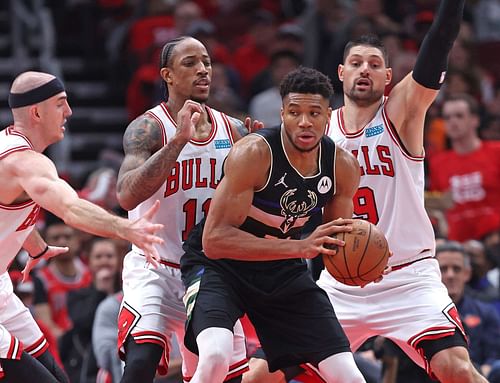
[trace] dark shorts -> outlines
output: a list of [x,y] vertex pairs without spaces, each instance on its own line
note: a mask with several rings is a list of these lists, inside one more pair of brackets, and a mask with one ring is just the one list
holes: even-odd
[[[239,278],[234,274],[206,264],[198,264],[183,269],[183,279],[187,289],[186,300],[188,319],[186,326],[185,346],[193,352],[197,353],[196,336],[205,329],[212,327],[220,327],[232,330],[237,319],[246,313],[254,326],[268,361],[270,372],[308,362],[315,364],[334,354],[350,351],[349,343],[337,319],[326,293],[316,285],[306,268],[301,271],[293,269],[282,284],[272,281],[272,275],[265,275],[261,272],[252,275],[252,270],[245,273],[244,278]],[[267,283],[272,289],[263,288]]]

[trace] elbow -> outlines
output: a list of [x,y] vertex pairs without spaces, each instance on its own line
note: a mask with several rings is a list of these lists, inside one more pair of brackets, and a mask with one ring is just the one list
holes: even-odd
[[218,241],[217,236],[212,233],[214,232],[208,233],[205,229],[202,241],[203,251],[207,257],[207,258],[212,259],[218,259],[222,258],[221,251],[222,247],[218,245]]
[[138,203],[133,201],[132,200],[128,194],[123,192],[117,192],[117,200],[119,204],[124,210],[128,211],[133,210],[136,206],[137,208]]
[[63,205],[61,211],[60,209],[61,213],[59,216],[64,222],[66,225],[74,227],[79,227],[79,221],[80,223],[78,209],[75,204],[69,204],[67,205]]

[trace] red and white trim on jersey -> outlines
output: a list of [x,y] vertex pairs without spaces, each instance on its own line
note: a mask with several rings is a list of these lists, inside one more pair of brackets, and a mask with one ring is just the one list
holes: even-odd
[[124,301],[123,300],[118,319],[118,339],[117,341],[118,345],[119,355],[122,360],[125,360],[125,349],[124,347],[126,340],[130,333],[141,317],[140,313],[131,306]]
[[164,125],[162,121],[155,113],[150,110],[145,113],[145,114],[151,117],[159,124],[161,133],[162,135],[162,146],[165,146],[167,142]]
[[41,355],[49,348],[49,344],[45,338],[44,336],[41,336],[35,343],[30,346],[25,348],[25,351],[29,354],[35,358],[37,358]]
[[415,156],[411,155],[404,145],[400,137],[393,124],[390,120],[387,115],[385,102],[384,100],[384,105],[382,109],[382,117],[384,121],[384,125],[386,126],[389,133],[396,146],[400,149],[402,154],[408,159],[414,161],[424,161],[425,156]]
[[[198,145],[201,146],[209,144],[214,138],[217,132],[217,121],[209,107],[205,106],[206,109],[211,119],[211,130],[209,136],[204,140],[197,140],[193,138],[190,139],[189,142],[194,145]],[[177,127],[177,123],[170,113],[170,112],[166,103],[162,101],[161,108],[174,127]],[[149,112],[151,113],[151,109]]]
[[35,204],[36,203],[32,200],[27,200],[29,201],[22,202],[18,204],[4,205],[0,203],[0,209],[9,210],[20,210]]
[[29,150],[31,150],[33,149],[28,146],[18,146],[9,149],[1,153],[0,154],[0,159],[2,159],[13,153],[18,152]]
[[[4,355],[0,356],[4,359],[10,359],[19,360],[23,351],[23,346],[21,342],[16,338],[12,336],[11,335],[11,339],[9,348],[6,355]],[[5,375],[4,371],[0,363],[0,379],[2,379]]]
[[247,357],[239,362],[234,364],[229,367],[228,375],[226,377],[224,381],[227,381],[239,376],[248,371],[249,371],[249,366]]
[[[167,261],[166,265],[176,268],[183,253],[182,244],[187,238],[189,231],[205,216],[208,211],[211,199],[221,178],[223,162],[230,150],[234,141],[231,129],[230,118],[217,110],[204,106],[211,122],[209,137],[202,141],[191,140],[182,148],[165,181],[152,196],[142,202],[128,213],[130,219],[136,219],[143,215],[158,199],[161,203],[159,210],[155,217],[155,222],[170,222],[156,234],[165,240],[164,244],[158,245],[157,249],[161,258]],[[150,109],[147,113],[161,121],[166,144],[177,134],[177,125],[165,102]],[[133,245],[133,250],[140,254],[144,252]]]
[[[351,133],[346,131],[344,120],[344,112],[343,114],[344,107],[337,109],[337,119],[338,125],[342,133],[347,137],[354,138],[362,135],[364,131],[365,127],[365,126],[360,129],[360,130]],[[329,128],[330,130],[330,125],[328,123],[328,130]],[[329,133],[329,129],[326,133],[328,134]]]
[[[250,370],[249,369],[248,359],[245,358],[239,362],[234,364],[229,367],[229,371],[224,380],[224,382],[235,378],[242,375],[246,372]],[[183,382],[187,383],[191,381],[192,377],[184,376],[183,377]]]
[[162,355],[162,358],[157,368],[159,375],[164,375],[168,372],[169,352],[168,343],[166,337],[161,333],[154,331],[144,331],[132,332],[135,326],[141,317],[138,311],[133,308],[123,300],[123,302],[118,319],[118,345],[119,355],[122,360],[125,360],[125,343],[129,335],[132,337],[137,344],[150,343],[156,344],[162,347],[164,351]]
[[359,161],[361,177],[358,191],[354,197],[354,216],[372,222],[385,234],[389,242],[389,246],[394,255],[389,260],[389,266],[402,265],[423,258],[433,256],[435,245],[433,228],[423,205],[425,181],[423,156],[411,156],[401,140],[393,124],[389,119],[385,110],[387,98],[383,98],[370,121],[357,132],[348,132],[347,128],[355,129],[345,125],[344,116],[345,108],[338,109],[332,113],[327,133],[339,146],[352,153]]
[[[229,140],[230,138],[231,146],[234,145],[235,140],[234,137],[233,132],[231,128],[231,124],[227,115],[223,113],[221,113],[222,118],[224,122],[226,130],[228,134],[228,135]],[[210,108],[206,108],[209,112],[212,119],[215,120],[214,116],[213,118],[213,113],[211,109]]]
[[166,375],[168,371],[169,361],[169,355],[170,351],[168,345],[167,339],[164,335],[157,332],[151,331],[143,331],[139,332],[130,334],[134,340],[137,344],[150,343],[156,344],[162,347],[163,349],[162,357],[157,367],[157,370],[160,375]]
[[8,352],[4,359],[12,359],[19,360],[23,351],[23,346],[21,342],[16,338],[13,336],[11,336],[11,340]]
[[428,340],[433,340],[454,335],[456,328],[455,326],[446,326],[444,327],[435,327],[429,328],[415,335],[408,340],[408,342],[413,348],[418,349],[418,345],[421,341]]
[[465,339],[468,339],[466,334],[455,305],[451,303],[442,310],[444,315],[450,322],[452,326],[445,326],[433,327],[425,330],[413,336],[408,340],[408,344],[414,348],[418,350],[420,342],[424,340],[431,340],[438,339],[454,335],[457,329],[461,332]]
[[12,125],[6,128],[6,135],[13,135],[18,136],[24,139],[28,144],[30,148],[30,149],[34,149],[34,147],[32,143],[27,136],[15,130],[15,127]]

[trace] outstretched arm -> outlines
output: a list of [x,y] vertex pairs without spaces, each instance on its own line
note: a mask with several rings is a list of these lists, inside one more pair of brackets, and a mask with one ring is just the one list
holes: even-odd
[[123,218],[113,215],[96,205],[79,197],[74,189],[63,180],[59,178],[54,164],[45,155],[32,151],[22,151],[13,153],[3,160],[9,171],[12,182],[20,186],[37,204],[61,218],[69,225],[79,229],[96,235],[115,238],[117,237],[125,239],[133,243],[140,248],[147,254],[157,257],[157,253],[153,245],[157,243],[162,243],[162,240],[153,234],[163,226],[159,224],[154,224],[150,222],[159,207],[158,203],[141,218],[133,222]]
[[386,108],[389,119],[393,122],[404,144],[413,156],[419,156],[423,154],[423,134],[425,114],[437,95],[443,80],[447,65],[448,55],[458,34],[462,17],[465,0],[441,0],[441,2],[432,25],[423,41],[418,54],[416,64],[412,73],[407,75],[400,83],[395,86],[389,97]]
[[125,157],[120,169],[117,182],[117,195],[120,205],[126,210],[130,210],[154,194],[166,180],[181,151],[189,140],[202,110],[200,104],[188,100],[178,114],[178,124],[177,131],[173,138],[163,147],[161,128],[154,118],[144,115],[131,122],[124,135],[123,142]]

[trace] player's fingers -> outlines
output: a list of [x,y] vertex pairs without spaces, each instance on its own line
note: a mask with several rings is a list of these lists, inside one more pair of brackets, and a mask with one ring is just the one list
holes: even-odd
[[352,231],[352,226],[348,225],[343,225],[339,226],[337,225],[333,225],[326,228],[325,227],[325,231],[326,235],[331,236],[332,236],[339,233],[348,232]]
[[161,201],[157,200],[155,202],[148,211],[144,214],[143,218],[144,218],[150,221],[156,214],[158,211],[160,206],[160,202]]
[[23,276],[22,280],[23,284],[28,279],[30,272],[32,268],[31,263],[29,260],[25,267],[22,271],[22,276]]
[[200,118],[201,114],[198,112],[194,112],[192,116],[191,117],[191,123],[194,125],[196,125],[198,122]]
[[145,241],[149,244],[155,244],[153,243],[159,244],[163,244],[164,242],[165,241],[161,238],[155,235],[148,235],[145,237]]
[[385,266],[387,267],[383,270],[382,274],[385,275],[390,274],[388,273],[392,272],[392,267],[390,266]]
[[322,238],[323,246],[334,248],[338,247],[339,246],[345,246],[345,241],[342,240],[338,238],[330,236],[326,236]]
[[338,218],[329,222],[328,224],[333,225],[340,225],[338,226],[345,225],[349,225],[354,223],[354,221],[353,219],[343,218]]
[[254,132],[259,130],[263,128],[264,128],[264,123],[260,121],[256,120],[253,123],[251,132]]
[[252,130],[251,128],[252,122],[251,118],[247,116],[244,121],[244,125],[248,132],[251,132]]
[[147,262],[149,262],[154,268],[158,268],[159,266],[159,257],[157,253],[155,255],[155,251],[153,247],[151,250],[147,251],[145,251],[145,255]]

